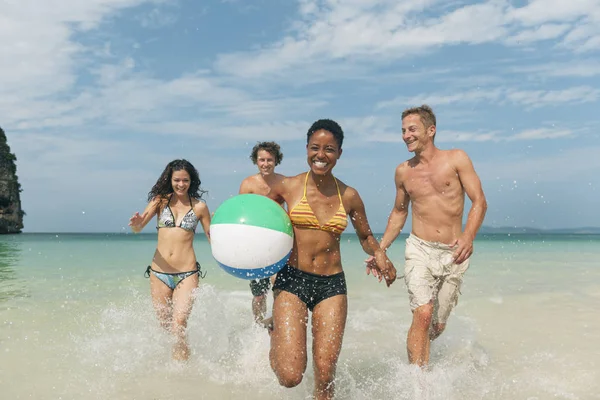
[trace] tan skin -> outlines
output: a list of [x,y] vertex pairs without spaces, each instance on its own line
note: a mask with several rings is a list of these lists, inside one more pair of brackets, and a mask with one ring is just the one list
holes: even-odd
[[[257,151],[256,163],[259,172],[244,179],[240,185],[239,194],[256,194],[268,197],[282,205],[284,202],[283,197],[273,194],[271,188],[276,182],[280,182],[285,176],[275,173],[276,160],[274,156],[266,150],[261,150]],[[265,327],[269,327],[271,323],[271,318],[265,319],[267,308],[266,301],[267,295],[261,295],[259,296],[253,296],[252,305],[252,309],[255,321]],[[274,282],[275,274],[272,279]]]
[[[193,199],[191,205],[188,193],[190,182],[190,177],[186,170],[173,171],[171,182],[174,192],[169,205],[174,215],[177,227],[159,229],[157,247],[151,265],[152,269],[159,272],[176,273],[196,270],[196,258],[193,246],[194,233],[178,227],[185,214],[192,208],[209,240],[210,214],[208,208],[204,202]],[[177,337],[176,343],[173,349],[173,358],[177,360],[187,360],[189,356],[189,348],[187,344],[185,332],[193,304],[195,290],[198,286],[199,280],[198,274],[191,275],[179,283],[176,288],[172,290],[152,274],[150,274],[150,288],[154,307],[161,325]],[[129,225],[134,233],[139,233],[157,213],[157,204],[161,213],[167,202],[157,197],[151,200],[141,215],[136,212],[130,220]]]
[[[396,197],[381,244],[382,249],[387,249],[399,235],[407,219],[409,203],[412,203],[412,233],[423,240],[448,244],[454,247],[454,263],[459,264],[468,259],[473,253],[473,241],[483,221],[487,208],[487,204],[480,180],[467,154],[461,150],[441,150],[436,148],[433,140],[437,129],[433,125],[426,127],[418,114],[410,114],[404,118],[402,126],[403,138],[409,151],[415,153],[414,157],[399,165],[395,173]],[[414,310],[412,324],[408,332],[407,350],[410,363],[425,366],[429,361],[430,342],[439,336],[445,328],[445,323],[432,324],[432,320],[434,305],[433,300],[428,304],[421,306]],[[462,228],[465,193],[472,202],[464,232]]]
[[[279,290],[275,298],[273,314],[274,329],[271,335],[270,362],[282,386],[296,387],[301,381],[307,365],[307,342],[308,308],[295,294]],[[341,348],[347,313],[347,295],[337,295],[320,302],[312,311],[313,361],[315,376],[314,399],[333,399],[335,385],[334,381],[337,362]],[[341,155],[341,151],[332,133],[319,129],[310,138],[307,147],[307,159],[310,169],[307,185],[307,199],[320,224],[330,220],[339,208],[339,198],[332,170]],[[294,244],[289,263],[292,267],[314,274],[331,275],[342,271],[340,251],[340,235],[322,230],[294,228]],[[396,280],[396,271],[372,234],[366,215],[364,205],[357,191],[338,180],[344,208],[349,216],[365,252],[374,256],[375,262],[373,267],[384,277],[388,286]],[[287,178],[273,187],[273,192],[282,196],[291,209],[300,202],[303,195],[306,172],[296,176]]]

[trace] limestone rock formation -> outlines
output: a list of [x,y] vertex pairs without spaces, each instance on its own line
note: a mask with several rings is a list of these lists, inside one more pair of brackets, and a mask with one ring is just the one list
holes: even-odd
[[7,139],[4,132],[0,127],[0,234],[13,233],[20,233],[23,226],[23,216],[25,214],[21,208],[20,194],[21,190],[21,186],[18,182],[15,162],[17,157],[10,152],[10,148],[7,143]]

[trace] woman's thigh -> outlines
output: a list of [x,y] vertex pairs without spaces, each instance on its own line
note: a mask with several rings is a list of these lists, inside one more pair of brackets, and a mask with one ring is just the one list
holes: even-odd
[[307,329],[308,311],[306,305],[294,294],[284,291],[280,291],[276,294],[273,309],[273,330],[271,334],[271,362],[274,368],[282,368],[286,367],[291,368],[296,371],[304,371],[306,368],[307,358],[306,344],[307,336],[306,327]]
[[327,369],[334,371],[341,349],[346,322],[347,312],[347,295],[337,295],[324,300],[315,306],[312,316],[313,354],[313,361],[315,366],[319,371],[326,372]]

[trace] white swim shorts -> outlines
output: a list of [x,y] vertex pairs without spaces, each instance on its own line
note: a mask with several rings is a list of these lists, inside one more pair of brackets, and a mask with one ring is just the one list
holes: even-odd
[[460,264],[454,264],[452,256],[455,248],[443,243],[425,241],[412,234],[406,239],[405,260],[405,281],[408,288],[410,305],[412,311],[421,306],[429,303],[433,300],[434,308],[433,323],[445,323],[452,310],[457,303],[464,274],[469,266],[469,259]]

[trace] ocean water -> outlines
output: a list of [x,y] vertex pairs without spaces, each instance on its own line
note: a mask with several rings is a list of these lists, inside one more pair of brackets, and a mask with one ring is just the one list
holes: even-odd
[[[142,275],[151,258],[157,241],[154,234],[25,234],[0,236],[0,386],[2,399],[310,399],[313,385],[311,362],[302,383],[294,389],[280,388],[268,362],[269,334],[252,324],[251,297],[247,282],[227,275],[213,261],[204,235],[196,235],[195,248],[200,262],[208,274],[198,290],[197,299],[189,321],[190,360],[184,364],[170,361],[171,338],[160,329],[151,306],[148,281]],[[349,316],[337,373],[337,399],[600,399],[600,235],[482,235],[475,241],[475,253],[465,279],[461,297],[444,334],[432,344],[431,367],[426,373],[407,364],[405,341],[411,318],[404,281],[399,279],[390,289],[364,273],[363,261],[366,257],[354,235],[342,236],[342,250],[349,291]],[[398,239],[388,254],[400,272],[403,267],[404,240]]]

